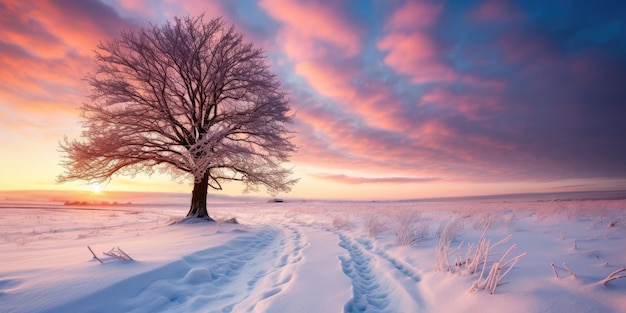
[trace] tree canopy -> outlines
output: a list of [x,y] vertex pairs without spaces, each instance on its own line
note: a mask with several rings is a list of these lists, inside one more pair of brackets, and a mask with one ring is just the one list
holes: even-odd
[[243,35],[232,26],[227,26],[223,17],[205,21],[203,16],[195,17],[177,17],[171,22],[123,32],[119,37],[99,44],[95,52],[96,72],[85,77],[91,88],[90,101],[81,106],[83,127],[81,138],[76,140],[65,139],[61,144],[65,172],[59,176],[59,181],[82,180],[89,182],[107,181],[115,175],[134,175],[141,172],[151,174],[157,171],[168,173],[175,178],[193,178],[194,186],[189,216],[208,217],[206,209],[207,187],[220,190],[225,181],[241,181],[248,191],[263,186],[271,193],[288,191],[297,180],[290,178],[292,171],[282,166],[297,149],[291,142],[292,133],[287,126],[293,119],[287,97],[276,75],[271,72],[263,50],[244,40]]

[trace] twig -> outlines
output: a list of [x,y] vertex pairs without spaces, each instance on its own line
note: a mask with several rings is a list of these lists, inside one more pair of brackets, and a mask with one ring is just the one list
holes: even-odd
[[121,254],[122,255],[124,256],[126,260],[132,261],[133,260],[129,255],[119,248],[119,245],[117,248],[118,250]]
[[576,277],[576,274],[570,269],[568,265],[564,262],[563,265],[567,272],[568,271],[571,275],[572,276]]
[[517,263],[521,258],[527,254],[528,253],[524,252],[516,257],[511,259],[504,264],[503,267],[508,266],[509,266],[507,270],[500,276],[498,281],[498,285],[503,285],[499,283],[512,269]]
[[555,264],[552,261],[550,264],[556,277],[559,278],[558,272],[557,272]]
[[570,267],[564,262],[562,267],[557,266],[553,263],[551,263],[551,266],[554,272],[556,277],[559,278],[558,274],[556,269],[570,273],[570,275],[576,277],[576,275]]
[[90,252],[92,253],[93,257],[94,258],[100,262],[102,265],[103,263],[103,262],[100,258],[99,259],[93,251],[89,246],[87,246]]
[[613,280],[614,280],[622,278],[626,278],[626,274],[618,275],[620,273],[626,271],[626,267],[623,267],[615,271],[610,274],[604,279],[600,282],[604,285]]
[[127,254],[122,250],[118,247],[117,247],[112,248],[110,251],[106,252],[103,252],[103,254],[108,256],[112,257],[125,261],[132,261],[133,259]]

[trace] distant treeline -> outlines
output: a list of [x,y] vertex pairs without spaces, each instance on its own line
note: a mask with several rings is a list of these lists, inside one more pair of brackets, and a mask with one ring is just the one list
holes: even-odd
[[112,205],[110,206],[121,205],[132,205],[132,202],[120,203],[116,201],[111,202],[105,201],[96,202],[82,201],[64,201],[64,205],[69,206],[107,206]]

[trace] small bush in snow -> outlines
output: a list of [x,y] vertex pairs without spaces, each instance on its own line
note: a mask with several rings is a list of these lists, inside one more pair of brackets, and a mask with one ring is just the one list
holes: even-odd
[[399,217],[400,219],[394,234],[394,244],[401,246],[407,246],[414,245],[428,237],[429,225],[419,221],[418,215],[413,214],[404,214]]
[[[495,247],[505,243],[513,237],[511,235],[492,245],[486,237],[486,230],[485,230],[477,243],[468,243],[464,250],[464,243],[459,244],[457,248],[451,250],[450,247],[451,241],[444,237],[440,237],[440,241],[436,248],[436,260],[435,271],[448,271],[463,274],[475,274],[484,266],[491,250]],[[452,263],[449,262],[450,258],[455,252],[457,256]]]
[[463,229],[463,221],[459,218],[453,218],[455,219],[450,219],[443,222],[439,227],[436,233],[437,237],[439,237],[440,241],[447,242],[451,242],[455,240],[460,234]]
[[353,223],[344,217],[340,216],[335,216],[332,221],[332,228],[336,230],[343,229],[344,229],[348,230],[353,228]]
[[[502,280],[526,253],[523,253],[513,258],[506,260],[507,256],[516,248],[515,244],[509,247],[503,254],[497,262],[491,262],[491,268],[483,280],[493,248],[505,243],[513,237],[511,235],[492,245],[485,235],[486,229],[476,244],[472,243],[467,244],[464,250],[462,242],[456,249],[450,249],[451,239],[442,235],[436,249],[435,271],[449,271],[455,273],[472,275],[481,272],[478,278],[472,285],[470,291],[488,290],[491,294],[495,293],[496,288],[501,285]],[[451,264],[450,260],[450,256],[456,252],[457,256]]]
[[382,233],[387,230],[387,222],[380,217],[382,216],[378,216],[370,215],[366,220],[364,225],[370,237],[374,237]]
[[488,290],[493,295],[495,292],[497,287],[501,285],[502,280],[512,269],[522,257],[526,255],[526,253],[521,254],[508,260],[505,260],[509,253],[513,251],[516,247],[515,243],[508,249],[498,261],[493,263],[491,269],[483,281],[482,279],[486,269],[487,259],[487,255],[485,258],[481,273],[476,281],[470,286],[470,291]]
[[472,225],[473,229],[479,230],[483,229],[487,229],[491,226],[493,217],[492,216],[489,212],[482,212],[473,216],[474,220]]

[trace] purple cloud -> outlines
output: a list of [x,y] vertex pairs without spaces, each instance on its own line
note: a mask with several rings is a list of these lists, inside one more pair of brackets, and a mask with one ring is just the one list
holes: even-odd
[[314,177],[326,180],[347,184],[397,184],[420,183],[425,183],[437,181],[442,180],[439,178],[427,178],[405,177],[359,177],[349,176],[341,174],[329,174],[319,173],[317,174],[313,174]]

